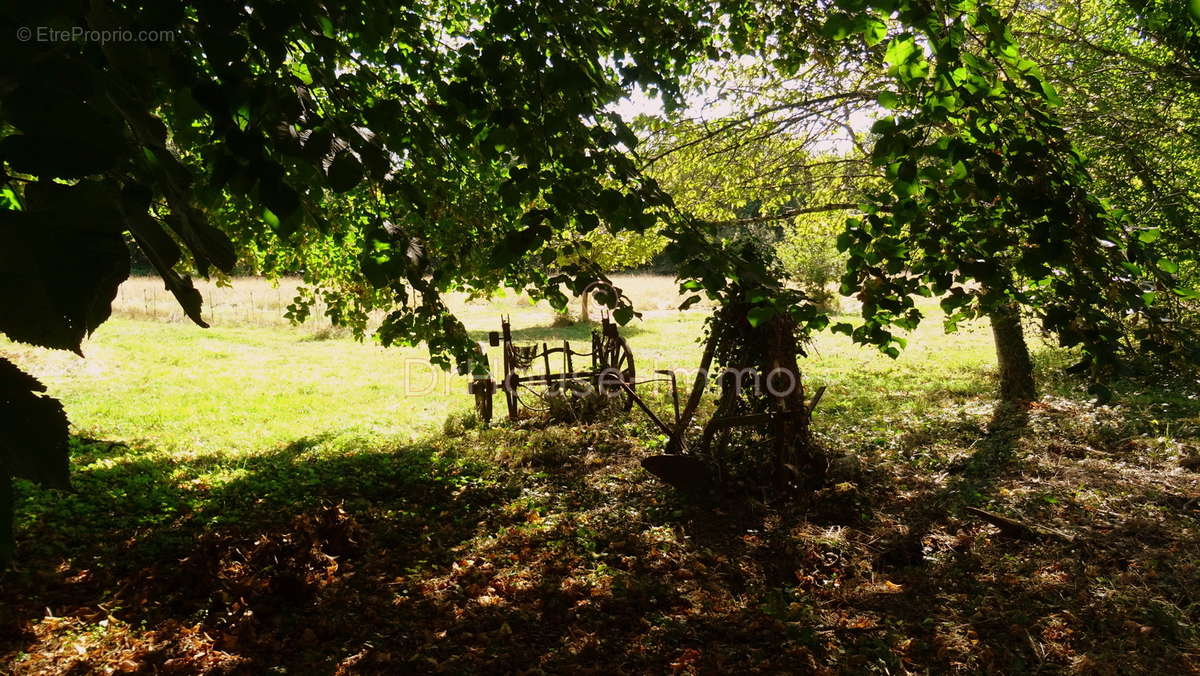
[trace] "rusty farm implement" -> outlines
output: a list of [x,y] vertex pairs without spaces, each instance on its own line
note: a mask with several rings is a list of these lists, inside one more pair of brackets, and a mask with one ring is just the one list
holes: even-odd
[[470,392],[475,396],[477,413],[482,420],[490,422],[493,416],[493,394],[498,390],[502,392],[509,419],[518,419],[524,410],[537,412],[549,410],[554,397],[568,402],[598,395],[617,398],[621,410],[630,410],[636,399],[636,365],[633,354],[625,338],[621,337],[617,325],[604,316],[599,327],[592,332],[590,351],[577,350],[566,339],[554,345],[548,342],[520,344],[514,340],[509,319],[503,318],[500,331],[489,332],[489,346],[501,348],[502,359],[500,379],[494,379],[485,354],[486,375],[475,376],[470,385]]
[[[492,421],[494,394],[502,394],[510,421],[535,413],[552,411],[556,404],[582,418],[578,413],[590,402],[604,401],[627,412],[637,405],[667,437],[666,454],[645,458],[642,465],[664,481],[681,488],[695,488],[724,476],[731,437],[737,429],[753,431],[767,451],[772,474],[780,485],[816,483],[823,479],[825,467],[808,433],[810,417],[826,388],[820,386],[809,400],[801,383],[795,348],[790,347],[791,326],[782,318],[759,328],[740,321],[726,324],[730,328],[710,338],[686,408],[681,412],[676,371],[656,370],[651,378],[638,381],[634,353],[616,325],[606,314],[591,335],[590,350],[577,350],[569,341],[517,343],[508,318],[502,319],[501,330],[488,333],[488,344],[501,350],[501,372],[494,374],[483,347],[478,354],[485,368],[477,369],[469,386],[480,420]],[[687,431],[708,382],[708,373],[717,343],[730,344],[729,335],[740,334],[736,344],[748,344],[757,349],[739,351],[725,362],[746,366],[726,366],[716,375],[720,393],[715,410],[705,424],[694,448],[688,448]],[[673,419],[656,413],[638,391],[638,384],[669,383],[673,405]]]

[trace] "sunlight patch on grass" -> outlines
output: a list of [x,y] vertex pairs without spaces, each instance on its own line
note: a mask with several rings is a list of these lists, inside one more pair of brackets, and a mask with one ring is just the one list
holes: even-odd
[[[181,321],[148,321],[117,318],[107,323],[84,345],[85,359],[63,352],[0,342],[0,352],[41,379],[65,405],[76,432],[91,437],[148,444],[171,453],[236,455],[269,451],[299,439],[333,434],[376,436],[406,443],[439,429],[451,411],[471,408],[465,378],[432,367],[423,348],[385,348],[334,334],[313,341],[313,327],[274,324],[280,304],[259,302],[274,297],[262,280],[235,280],[233,288],[207,288],[208,293],[227,295],[216,304],[255,309],[205,331]],[[987,327],[971,324],[956,334],[943,334],[937,304],[926,301],[921,308],[931,316],[909,337],[909,348],[893,361],[872,348],[853,345],[845,336],[826,333],[816,336],[802,365],[810,388],[829,385],[816,425],[837,425],[841,415],[853,412],[854,419],[886,424],[933,402],[987,396],[992,386],[988,376],[994,359]],[[651,378],[657,369],[680,369],[680,387],[685,395],[702,347],[706,309],[671,311],[682,299],[673,280],[660,275],[619,276],[614,280],[647,314],[621,330],[631,344],[641,378]],[[580,350],[589,350],[589,324],[553,327],[555,314],[547,305],[510,292],[487,300],[453,296],[453,307],[480,339],[499,327],[500,315],[511,315],[517,341],[556,344],[567,338]],[[130,297],[151,308],[162,290],[141,278],[128,281],[129,289],[118,300],[117,316],[129,316]],[[659,406],[669,401],[665,385],[644,387]],[[295,282],[283,281],[280,299],[294,290]],[[498,348],[488,348],[494,367],[501,362]]]

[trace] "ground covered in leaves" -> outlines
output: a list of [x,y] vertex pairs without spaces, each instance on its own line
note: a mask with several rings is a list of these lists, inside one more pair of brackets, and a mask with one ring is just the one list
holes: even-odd
[[[64,498],[24,485],[19,567],[0,578],[0,663],[11,673],[223,673],[584,672],[599,673],[788,671],[826,673],[986,672],[1183,673],[1200,671],[1200,407],[1187,392],[1166,400],[1143,396],[1122,407],[1105,407],[1066,397],[1047,397],[1027,410],[996,418],[985,398],[945,396],[923,416],[875,424],[836,413],[817,424],[820,439],[840,452],[833,484],[815,495],[781,502],[764,495],[686,500],[657,484],[637,463],[662,443],[635,416],[602,425],[474,427],[467,417],[449,420],[446,433],[400,449],[344,442],[339,453],[311,453],[322,439],[301,440],[272,454],[249,457],[225,474],[211,472],[211,457],[168,460],[148,449],[83,438],[75,439],[76,493]],[[1041,535],[1015,539],[967,510],[972,506],[1038,526]]]

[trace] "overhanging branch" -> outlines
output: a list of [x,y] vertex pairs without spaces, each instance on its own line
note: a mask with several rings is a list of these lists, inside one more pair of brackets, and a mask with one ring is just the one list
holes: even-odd
[[708,130],[697,138],[684,142],[660,152],[643,160],[642,169],[644,170],[668,155],[712,139],[736,127],[753,122],[771,114],[787,110],[805,108],[837,102],[860,101],[872,100],[878,96],[878,91],[851,91],[837,93],[826,96],[795,102],[790,102],[761,109],[751,114],[728,121],[714,129]]
[[799,215],[850,210],[858,210],[860,205],[856,203],[841,202],[843,203],[831,203],[815,206],[790,209],[773,214],[748,218],[734,219],[710,222],[710,225],[720,226],[749,225],[780,220],[785,220]]

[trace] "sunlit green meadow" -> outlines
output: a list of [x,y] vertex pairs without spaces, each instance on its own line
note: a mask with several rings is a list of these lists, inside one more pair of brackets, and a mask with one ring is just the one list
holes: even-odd
[[[214,315],[212,328],[202,329],[166,310],[171,300],[156,281],[135,277],[117,301],[114,317],[84,343],[84,356],[0,342],[0,353],[40,379],[63,404],[74,428],[72,472],[80,492],[64,503],[56,494],[22,483],[17,531],[50,527],[81,512],[115,510],[145,522],[165,523],[181,512],[195,515],[198,523],[228,521],[265,500],[289,509],[332,494],[335,484],[319,466],[348,459],[362,464],[367,475],[409,470],[436,474],[440,462],[478,461],[477,470],[515,458],[557,456],[553,441],[531,440],[521,430],[483,442],[462,436],[463,425],[473,425],[473,397],[467,393],[467,378],[431,365],[424,347],[383,347],[369,337],[361,342],[319,317],[297,327],[279,319],[297,283],[285,279],[278,289],[261,279],[234,280],[232,287],[203,286]],[[837,452],[875,453],[894,447],[901,436],[925,428],[920,413],[931,406],[988,407],[993,359],[987,330],[967,325],[954,335],[945,335],[931,303],[931,318],[910,337],[909,349],[894,360],[839,335],[821,334],[807,348],[806,387],[828,387],[813,423],[818,439]],[[636,357],[639,379],[659,379],[638,390],[665,420],[671,416],[669,388],[654,371],[675,369],[684,397],[699,357],[708,309],[675,310],[682,299],[670,278],[642,275],[615,279],[643,313],[622,331]],[[501,316],[510,317],[517,342],[570,342],[586,352],[594,322],[565,323],[549,306],[510,292],[485,300],[453,296],[453,308],[486,347],[486,332],[499,329]],[[635,409],[622,423],[649,451],[662,445],[666,437]],[[502,398],[497,395],[495,425],[508,428]],[[96,492],[113,494],[110,508],[88,503]],[[280,299],[246,312],[253,299]],[[108,522],[74,521],[84,531]],[[487,347],[493,366],[500,363],[499,349]],[[146,491],[142,498],[122,503],[137,490]],[[220,486],[227,496],[218,499],[209,491]],[[148,320],[147,307],[159,317]],[[578,303],[570,311],[578,319]]]
[[[0,352],[40,379],[64,404],[77,434],[92,438],[149,445],[176,454],[235,456],[280,447],[300,438],[366,437],[408,442],[439,430],[449,413],[471,406],[466,378],[431,365],[424,347],[382,347],[370,337],[360,342],[318,316],[304,325],[293,326],[281,318],[296,286],[287,279],[277,288],[262,279],[234,280],[232,287],[203,286],[214,326],[204,330],[182,319],[158,283],[141,278],[129,281],[118,298],[115,315],[84,344],[84,356],[0,342]],[[810,387],[827,385],[822,412],[877,410],[886,417],[907,415],[933,398],[982,394],[990,385],[985,375],[993,359],[987,327],[970,325],[951,335],[944,335],[935,305],[928,306],[931,316],[910,339],[909,348],[895,361],[839,335],[821,334],[807,348],[810,357],[803,362]],[[682,374],[696,367],[707,310],[702,306],[682,313],[674,309],[682,299],[667,277],[629,276],[615,280],[644,313],[624,329],[643,378],[660,369],[677,369]],[[548,305],[511,293],[483,301],[454,297],[454,309],[481,341],[509,315],[518,342],[559,342],[565,339],[586,351],[590,324],[564,325]],[[493,365],[499,363],[498,349],[489,349]]]

